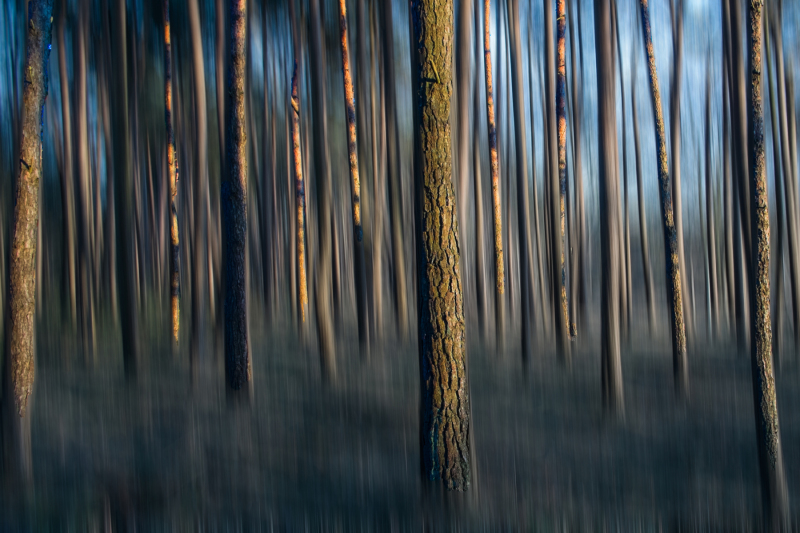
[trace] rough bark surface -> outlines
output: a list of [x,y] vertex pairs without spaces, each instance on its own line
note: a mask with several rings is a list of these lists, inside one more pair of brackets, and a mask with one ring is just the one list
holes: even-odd
[[246,34],[247,19],[246,14],[246,0],[234,0],[230,3],[229,22],[230,45],[228,83],[226,168],[223,177],[221,189],[221,203],[223,219],[225,318],[224,340],[225,348],[226,375],[230,389],[239,390],[250,380],[246,307],[245,252],[247,236],[247,142],[245,108]]
[[752,0],[749,4],[749,35],[750,96],[748,107],[749,122],[748,135],[750,150],[751,211],[753,215],[751,228],[753,245],[751,289],[752,342],[751,346],[753,389],[764,518],[767,530],[781,531],[789,529],[789,507],[780,436],[774,374],[772,363],[772,338],[770,308],[770,226],[768,202],[762,93],[762,52],[761,48],[763,16],[763,0]]
[[415,134],[418,151],[417,168],[417,198],[421,225],[418,229],[418,274],[420,342],[420,366],[422,391],[421,414],[421,453],[423,476],[429,481],[440,482],[450,489],[466,490],[470,483],[470,411],[467,375],[458,224],[452,175],[450,120],[451,116],[453,33],[453,0],[414,0],[411,5],[416,61],[417,66],[418,129]]
[[[361,185],[359,172],[357,134],[356,127],[357,120],[348,46],[347,17],[345,0],[339,0],[340,21],[340,37],[347,131],[353,223],[354,263],[354,283],[356,291],[356,295],[359,341],[362,356],[369,355],[369,324],[368,319],[364,241],[361,216]],[[366,27],[361,29],[366,32]]]
[[494,103],[492,73],[490,25],[490,0],[484,0],[484,58],[487,106],[487,122],[489,142],[490,171],[492,190],[495,272],[495,297],[496,333],[499,344],[502,338],[504,329],[504,299],[505,285],[502,231],[502,214],[500,190],[500,177]]
[[648,64],[648,70],[655,123],[655,136],[658,167],[658,178],[665,247],[667,294],[673,351],[673,368],[676,387],[682,393],[688,392],[688,377],[685,330],[684,324],[682,298],[681,275],[670,185],[669,169],[666,151],[666,139],[662,107],[648,9],[648,0],[640,0],[640,5],[644,45]]

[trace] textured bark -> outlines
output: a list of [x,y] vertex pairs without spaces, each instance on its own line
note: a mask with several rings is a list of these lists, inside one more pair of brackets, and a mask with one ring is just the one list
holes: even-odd
[[500,189],[500,172],[499,167],[497,133],[495,122],[494,95],[493,97],[490,27],[490,0],[484,0],[484,59],[487,105],[487,122],[489,142],[490,172],[492,187],[493,226],[494,236],[495,282],[495,307],[496,331],[498,346],[502,346],[502,341],[504,330],[505,296],[504,298],[505,284],[502,231],[502,215]]
[[749,4],[749,42],[750,90],[748,106],[748,138],[751,164],[750,177],[752,195],[749,199],[753,216],[751,229],[753,247],[751,289],[752,338],[751,353],[754,403],[765,529],[777,531],[789,530],[789,507],[780,436],[774,375],[772,365],[772,338],[770,312],[770,222],[769,218],[762,95],[762,60],[761,41],[763,34],[763,0],[752,0]]
[[507,13],[509,22],[512,87],[514,110],[514,121],[516,152],[518,233],[520,285],[522,353],[523,360],[527,359],[532,347],[530,310],[533,296],[531,288],[529,238],[529,203],[527,150],[524,97],[524,91],[519,14],[519,0],[509,0],[507,4]]
[[624,407],[620,349],[619,314],[619,269],[620,265],[619,244],[619,187],[616,164],[617,142],[616,124],[615,71],[613,48],[611,6],[607,0],[595,0],[595,39],[597,66],[599,165],[599,194],[601,215],[600,224],[602,277],[603,281],[601,293],[602,377],[603,402],[605,410],[612,416],[624,418]]
[[203,45],[198,0],[189,0],[188,5],[192,46],[193,81],[196,126],[195,131],[195,155],[193,203],[194,216],[192,249],[193,253],[192,284],[192,295],[190,356],[193,363],[198,359],[201,344],[205,310],[206,272],[205,266],[207,250],[207,218],[206,208],[208,192],[208,169],[207,152],[208,148],[205,73],[203,57]]
[[354,283],[356,291],[356,295],[359,341],[359,345],[362,356],[368,356],[370,350],[366,282],[364,239],[361,217],[361,185],[359,173],[355,102],[352,79],[350,71],[350,62],[348,45],[347,21],[345,0],[339,0],[340,22],[340,37],[345,103],[345,114],[347,122],[347,131],[353,224],[354,262]]
[[299,296],[299,313],[301,322],[305,322],[308,303],[305,251],[305,187],[303,174],[302,153],[300,138],[300,108],[298,86],[298,65],[295,60],[291,89],[291,121],[292,147],[295,175],[295,208],[296,230],[295,236],[297,255],[297,292]]
[[129,138],[130,134],[128,118],[128,94],[126,5],[124,0],[117,0],[110,12],[112,23],[111,27],[113,56],[112,95],[112,109],[115,194],[115,208],[117,216],[116,233],[117,255],[117,279],[122,331],[122,342],[125,371],[128,377],[135,377],[139,356],[139,336],[136,288],[135,253],[135,229],[133,225],[134,215],[132,207],[134,198],[134,185],[131,167]]
[[383,59],[383,66],[385,70],[384,96],[386,101],[387,119],[387,170],[389,183],[390,203],[392,221],[391,226],[394,284],[395,310],[398,321],[398,327],[401,337],[405,338],[408,332],[408,313],[405,259],[402,231],[402,207],[399,154],[400,150],[400,139],[397,121],[395,74],[392,11],[382,4],[383,15],[381,32],[383,39],[382,45]]
[[[549,198],[550,206],[551,279],[553,294],[553,312],[558,354],[566,362],[569,356],[567,341],[568,331],[568,315],[564,269],[564,218],[563,214],[565,185],[561,188],[559,146],[561,137],[559,129],[562,115],[561,110],[565,107],[556,103],[564,104],[565,98],[562,81],[556,82],[556,69],[553,32],[553,8],[551,0],[544,0],[545,80],[545,96],[547,104],[547,118],[545,138],[546,148],[549,152],[549,171],[545,178],[550,182]],[[558,54],[559,59],[558,76],[561,81],[563,57],[563,39],[561,39]],[[566,20],[557,20],[559,36],[563,34],[562,27]],[[564,3],[558,3],[562,10]]]
[[421,223],[417,231],[418,251],[417,255],[420,335],[419,344],[422,393],[420,438],[423,477],[432,482],[440,482],[449,489],[466,490],[470,483],[470,417],[469,394],[466,370],[465,336],[460,261],[458,223],[452,182],[451,141],[450,123],[452,90],[453,0],[414,0],[411,5],[417,72],[415,89],[419,104],[417,108],[418,126],[415,132],[418,211]]
[[648,69],[655,124],[656,153],[658,162],[658,172],[659,192],[663,225],[665,252],[667,293],[673,352],[673,368],[676,387],[680,393],[688,394],[688,369],[682,299],[681,273],[678,255],[677,238],[674,221],[672,200],[670,192],[670,181],[666,150],[666,141],[664,123],[648,9],[648,0],[639,0],[640,4],[644,46],[648,62]]
[[332,219],[330,203],[332,196],[332,189],[327,129],[326,86],[326,70],[323,26],[320,15],[319,0],[310,0],[310,64],[312,105],[315,119],[314,136],[314,164],[316,180],[317,208],[318,214],[317,218],[319,242],[315,276],[315,308],[323,376],[330,381],[336,378],[335,342],[330,298],[332,277],[331,226]]
[[[670,87],[670,154],[672,174],[672,193],[675,227],[677,237],[678,255],[682,280],[682,290],[684,294],[689,294],[688,277],[685,260],[682,217],[681,176],[681,166],[680,162],[681,148],[681,117],[680,104],[683,62],[683,37],[684,7],[683,0],[670,0],[670,12],[672,28],[673,54],[673,64],[672,79]],[[691,307],[684,302],[683,310],[685,323],[691,332],[693,328],[693,319],[691,313]]]
[[714,191],[711,164],[711,158],[712,152],[711,141],[711,65],[710,59],[707,65],[706,96],[705,127],[705,156],[706,166],[705,170],[706,192],[707,242],[710,308],[710,328],[712,337],[719,333],[719,300],[717,276],[716,239],[716,219],[714,215]]
[[631,78],[631,103],[636,173],[641,247],[642,263],[649,323],[650,330],[653,331],[655,324],[655,311],[654,292],[649,252],[648,233],[646,215],[646,205],[644,197],[641,156],[636,97],[637,61],[633,53],[632,63],[633,71]]
[[179,233],[177,207],[178,181],[177,172],[177,162],[173,124],[172,73],[172,60],[169,9],[169,0],[164,0],[163,4],[164,24],[164,43],[165,93],[165,114],[167,145],[167,165],[170,194],[170,295],[173,341],[178,342],[179,332],[180,278],[179,262],[180,258]]
[[246,307],[245,252],[247,236],[247,161],[246,146],[247,138],[245,118],[245,49],[247,25],[246,0],[231,0],[229,16],[230,55],[227,90],[228,94],[226,146],[226,167],[223,177],[221,190],[224,271],[224,305],[225,327],[224,333],[226,378],[231,389],[239,390],[250,381],[250,372]]

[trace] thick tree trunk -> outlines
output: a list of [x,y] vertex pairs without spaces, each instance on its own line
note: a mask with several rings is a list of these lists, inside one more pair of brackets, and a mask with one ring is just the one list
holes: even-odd
[[624,418],[624,403],[620,351],[619,306],[620,259],[619,250],[619,182],[617,174],[616,156],[617,150],[615,69],[613,47],[611,5],[607,0],[595,0],[595,39],[597,66],[599,165],[599,197],[602,216],[600,217],[602,274],[603,284],[601,293],[602,377],[603,402],[605,410],[613,417]]
[[499,167],[497,133],[495,122],[494,98],[493,93],[490,28],[490,0],[484,0],[484,59],[487,105],[487,122],[489,142],[490,172],[492,187],[493,226],[494,236],[495,282],[495,311],[497,346],[499,350],[503,346],[505,303],[505,282],[502,231],[502,215],[500,189],[500,172]]
[[368,357],[370,350],[367,299],[364,242],[361,215],[361,183],[359,173],[355,101],[350,67],[345,0],[339,0],[340,18],[340,38],[346,114],[350,179],[353,220],[354,266],[354,282],[356,293],[359,345],[362,356]]
[[172,86],[172,62],[169,9],[169,0],[164,0],[163,4],[165,49],[164,47],[166,129],[167,145],[167,166],[170,191],[170,292],[172,331],[174,342],[178,343],[179,333],[180,277],[180,254],[177,203],[178,186],[177,179],[177,161],[175,140],[172,115],[173,111]]
[[40,209],[40,185],[43,174],[43,111],[49,83],[48,65],[51,45],[52,21],[52,0],[33,0],[28,9],[22,109],[15,205],[9,271],[8,310],[6,314],[5,352],[2,403],[2,431],[4,472],[7,480],[26,489],[32,481],[30,418],[27,411],[29,399],[33,391],[35,367],[35,314],[37,237]]
[[246,307],[245,252],[247,236],[247,157],[246,148],[247,136],[245,120],[245,76],[247,19],[246,0],[233,0],[230,5],[229,35],[231,47],[227,89],[229,99],[227,111],[226,154],[226,167],[223,177],[221,191],[221,205],[223,218],[224,300],[225,328],[224,332],[225,348],[226,376],[230,389],[239,390],[251,380],[250,372]]
[[466,490],[470,484],[470,418],[469,391],[466,366],[465,337],[460,261],[458,223],[452,181],[450,114],[452,90],[453,0],[414,0],[411,5],[415,48],[413,62],[418,69],[414,89],[418,94],[415,167],[420,225],[417,232],[418,246],[419,342],[422,397],[420,439],[423,477],[430,482],[440,482],[449,489]]
[[750,152],[752,195],[749,199],[753,215],[751,231],[753,245],[751,289],[752,339],[751,353],[754,403],[765,527],[770,530],[779,531],[789,530],[789,507],[780,436],[777,403],[772,362],[772,340],[770,310],[770,235],[762,95],[762,61],[761,42],[763,35],[763,0],[753,0],[749,5],[749,38],[750,96],[748,104],[748,140]]
[[648,69],[655,124],[655,135],[658,170],[659,193],[664,234],[667,292],[673,350],[673,368],[676,387],[681,394],[688,394],[688,369],[683,312],[681,277],[682,273],[679,266],[677,236],[674,222],[669,173],[666,151],[666,141],[662,107],[648,10],[648,0],[640,0],[644,46],[648,62]]

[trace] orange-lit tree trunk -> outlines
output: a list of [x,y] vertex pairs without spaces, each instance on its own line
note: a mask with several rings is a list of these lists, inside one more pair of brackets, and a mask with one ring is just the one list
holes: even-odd
[[367,314],[367,300],[363,232],[361,218],[361,185],[359,175],[355,102],[350,66],[348,43],[346,9],[345,0],[339,0],[340,22],[340,38],[345,101],[345,114],[347,122],[347,131],[353,219],[354,265],[354,283],[356,291],[357,314],[360,350],[363,356],[369,356],[369,324]]
[[2,403],[4,472],[8,479],[18,481],[22,488],[28,487],[32,481],[30,417],[27,411],[29,398],[33,391],[35,360],[35,313],[37,239],[40,209],[40,183],[43,177],[43,111],[49,83],[48,64],[50,53],[52,22],[52,0],[32,0],[28,12],[21,124],[16,191],[9,271],[9,297],[7,303]]
[[685,332],[683,314],[681,275],[678,253],[678,246],[673,214],[673,208],[670,187],[669,170],[666,151],[666,141],[662,107],[648,10],[648,0],[639,0],[645,52],[648,62],[648,70],[655,123],[655,134],[659,189],[664,236],[668,304],[670,315],[670,322],[673,352],[673,368],[676,387],[680,393],[688,393],[688,375]]
[[250,381],[251,373],[249,360],[246,306],[246,256],[245,252],[247,236],[247,169],[245,103],[245,73],[246,53],[245,49],[247,26],[246,0],[232,0],[230,4],[229,21],[230,51],[229,58],[227,120],[226,145],[226,167],[223,177],[221,193],[224,275],[224,307],[225,323],[224,334],[226,373],[229,388],[239,390]]
[[173,339],[177,343],[179,335],[180,275],[179,263],[180,259],[179,234],[177,210],[177,159],[175,151],[175,142],[172,116],[173,112],[172,87],[172,60],[169,9],[169,0],[164,0],[163,4],[164,24],[164,37],[165,99],[165,113],[167,144],[167,165],[170,195],[170,294],[172,329]]
[[490,29],[490,0],[484,0],[484,58],[487,104],[487,119],[489,143],[490,169],[492,188],[493,223],[494,235],[495,283],[495,304],[496,332],[498,347],[502,346],[504,330],[505,297],[504,266],[502,232],[502,218],[500,188],[500,178],[493,92]]
[[752,0],[749,4],[749,44],[750,90],[748,106],[749,132],[748,139],[751,166],[750,177],[752,195],[749,199],[753,216],[751,231],[753,245],[751,289],[752,371],[754,404],[764,517],[766,530],[779,531],[789,530],[789,501],[784,469],[772,359],[772,339],[770,309],[770,226],[768,202],[762,93],[762,58],[761,43],[763,35],[763,0]]
[[470,484],[470,409],[466,362],[463,302],[460,266],[459,233],[452,174],[450,122],[451,118],[453,27],[453,0],[413,0],[411,6],[413,29],[413,46],[412,68],[416,69],[414,90],[417,94],[415,141],[416,149],[415,165],[417,209],[420,225],[417,229],[417,250],[420,371],[422,395],[420,440],[423,478],[430,482],[442,484],[449,489],[466,490]]
[[292,148],[295,173],[295,210],[296,225],[297,275],[298,285],[297,290],[299,297],[299,312],[301,323],[305,322],[308,303],[305,252],[305,189],[302,166],[302,152],[300,138],[300,107],[298,87],[298,65],[295,60],[291,89],[291,120]]

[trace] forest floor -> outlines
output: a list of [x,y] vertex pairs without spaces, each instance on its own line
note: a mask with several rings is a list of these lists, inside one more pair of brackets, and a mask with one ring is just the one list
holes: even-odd
[[[572,344],[571,369],[559,363],[550,341],[540,341],[536,354],[524,365],[511,335],[502,355],[471,338],[469,350],[475,466],[472,488],[463,499],[432,493],[421,482],[419,468],[419,384],[416,342],[399,343],[392,334],[363,361],[354,338],[338,341],[338,381],[323,385],[316,347],[304,348],[288,323],[268,331],[252,328],[253,382],[248,403],[234,403],[226,398],[221,350],[205,350],[193,381],[185,348],[175,355],[167,348],[146,349],[136,382],[125,380],[118,340],[101,339],[94,362],[82,361],[70,341],[40,334],[36,389],[32,405],[33,490],[27,498],[7,486],[0,505],[0,530],[103,529],[109,522],[124,530],[272,529],[341,530],[421,530],[424,522],[468,530],[645,530],[679,529],[758,530],[760,505],[749,357],[728,343],[690,343],[690,397],[679,401],[673,389],[671,352],[667,336],[633,335],[622,352],[626,418],[621,422],[604,418],[601,397],[599,338],[596,326]],[[800,365],[795,357],[786,357],[777,376],[781,431],[793,515],[800,505],[800,413]]]

